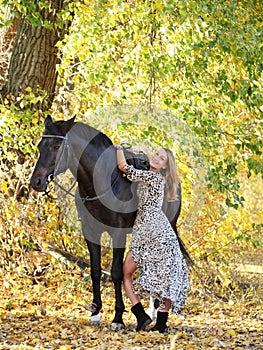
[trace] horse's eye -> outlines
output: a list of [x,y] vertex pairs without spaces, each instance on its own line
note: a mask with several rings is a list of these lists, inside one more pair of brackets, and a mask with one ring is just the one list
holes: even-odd
[[58,151],[60,147],[60,144],[52,144],[54,145],[50,145],[49,148],[50,152],[54,151]]

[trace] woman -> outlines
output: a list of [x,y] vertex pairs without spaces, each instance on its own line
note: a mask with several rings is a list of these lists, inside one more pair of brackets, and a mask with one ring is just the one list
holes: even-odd
[[[132,181],[139,182],[137,192],[139,200],[137,214],[132,233],[131,244],[131,248],[126,257],[123,269],[123,278],[125,291],[132,304],[131,310],[137,319],[137,324],[136,331],[143,330],[153,321],[144,310],[139,297],[146,297],[148,293],[160,301],[160,306],[158,311],[156,325],[152,328],[162,333],[166,332],[169,308],[172,308],[173,313],[178,313],[183,305],[186,297],[186,293],[189,285],[187,266],[180,249],[176,234],[162,210],[163,198],[170,201],[177,199],[177,187],[179,184],[179,178],[177,174],[173,153],[168,149],[161,149],[150,158],[150,171],[137,170],[126,162],[121,145],[116,145],[117,161],[119,169],[126,174],[128,179]],[[133,274],[138,269],[140,277],[133,282]]]

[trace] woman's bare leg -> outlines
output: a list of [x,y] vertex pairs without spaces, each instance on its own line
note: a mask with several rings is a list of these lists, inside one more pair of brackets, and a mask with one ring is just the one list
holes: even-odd
[[171,300],[166,298],[164,300],[164,306],[160,308],[159,309],[160,312],[169,312],[169,310],[171,306]]
[[132,286],[133,278],[133,274],[137,269],[137,267],[132,256],[131,252],[129,251],[125,259],[123,267],[123,280],[124,286],[126,293],[130,300],[133,306],[134,305],[141,301],[140,300],[139,296],[133,292]]

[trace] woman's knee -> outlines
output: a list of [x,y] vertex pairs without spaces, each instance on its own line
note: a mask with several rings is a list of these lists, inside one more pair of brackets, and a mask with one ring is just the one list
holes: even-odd
[[124,277],[131,277],[134,272],[136,271],[137,267],[132,256],[130,252],[129,251],[124,262],[123,269],[123,273]]
[[132,269],[131,266],[128,264],[124,264],[123,269],[123,277],[124,279],[132,276],[132,275],[134,271],[133,267]]

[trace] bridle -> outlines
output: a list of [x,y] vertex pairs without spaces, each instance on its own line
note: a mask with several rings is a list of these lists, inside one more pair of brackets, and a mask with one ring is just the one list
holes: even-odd
[[[111,191],[112,187],[120,176],[120,173],[118,172],[117,176],[111,184],[109,188],[104,192],[103,193],[93,197],[88,196],[84,197],[81,197],[76,195],[71,192],[75,185],[77,181],[77,179],[69,189],[66,189],[55,180],[55,178],[54,174],[50,174],[48,177],[47,182],[48,184],[52,182],[59,188],[65,192],[65,195],[69,195],[74,198],[80,200],[84,203],[90,201],[94,201],[99,199],[103,197],[108,193]],[[46,134],[48,135],[42,135],[42,138],[56,138],[61,139],[65,141],[65,146],[70,149],[70,145],[68,142],[68,138],[67,133],[65,136],[57,135],[52,135]],[[45,190],[44,195],[49,196],[47,197],[51,198],[50,193],[49,195],[50,191]],[[63,152],[63,150],[62,149],[61,156]]]

